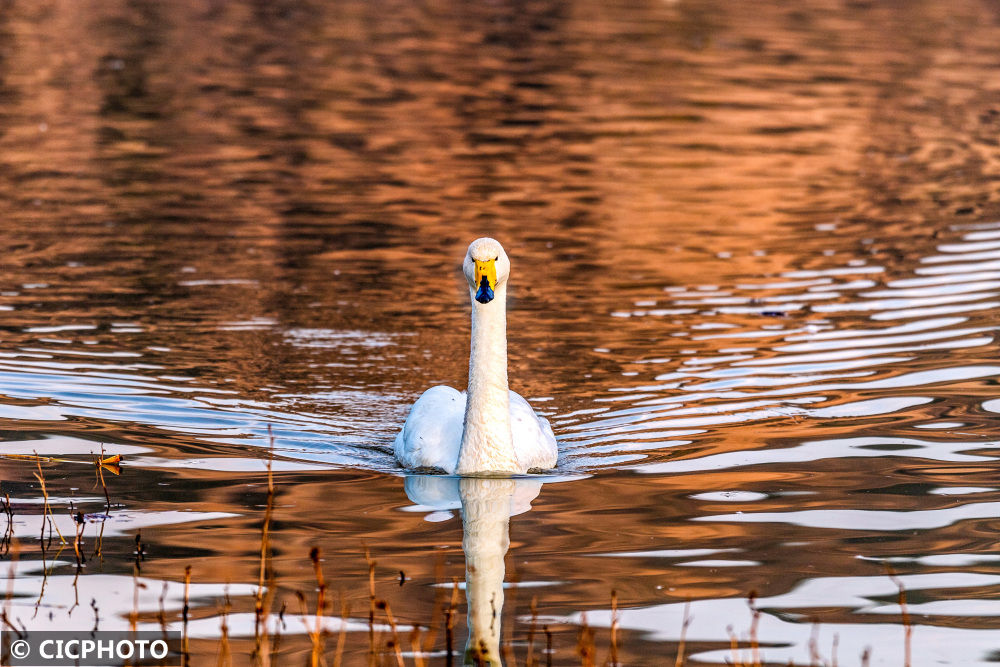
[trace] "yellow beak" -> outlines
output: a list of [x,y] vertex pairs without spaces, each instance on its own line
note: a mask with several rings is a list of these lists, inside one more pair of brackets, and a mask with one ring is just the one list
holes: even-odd
[[486,304],[493,300],[494,296],[494,291],[497,284],[495,260],[489,260],[481,261],[475,260],[475,283],[477,291],[475,298],[479,303]]
[[495,289],[496,285],[496,269],[494,260],[487,260],[485,261],[475,261],[475,281],[477,286],[481,285],[482,279],[484,276],[487,278],[490,289]]

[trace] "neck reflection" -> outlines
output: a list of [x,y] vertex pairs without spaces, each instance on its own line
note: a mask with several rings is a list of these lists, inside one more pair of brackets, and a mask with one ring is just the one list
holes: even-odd
[[466,564],[466,591],[469,635],[463,659],[466,665],[501,666],[501,623],[504,595],[505,557],[509,547],[509,518],[530,509],[530,503],[540,492],[542,480],[528,479],[425,476],[412,476],[405,479],[405,491],[412,502],[434,509],[461,509],[463,525],[463,548]]

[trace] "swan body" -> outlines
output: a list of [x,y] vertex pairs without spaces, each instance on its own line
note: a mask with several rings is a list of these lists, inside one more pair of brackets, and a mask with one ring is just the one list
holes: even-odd
[[468,389],[464,393],[443,385],[429,388],[414,404],[394,444],[395,457],[404,467],[440,469],[450,474],[519,473],[554,467],[558,456],[556,441],[548,421],[536,415],[526,400],[507,387],[506,298],[510,262],[501,245],[491,238],[480,238],[470,245],[462,266],[469,283],[472,306],[471,344]]

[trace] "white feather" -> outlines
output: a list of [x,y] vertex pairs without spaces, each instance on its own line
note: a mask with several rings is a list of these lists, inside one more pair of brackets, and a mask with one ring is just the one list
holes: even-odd
[[[449,474],[456,474],[462,438],[467,394],[451,387],[440,385],[426,390],[413,405],[404,425],[395,440],[394,449],[397,460],[405,467],[411,469],[425,468],[441,470]],[[526,400],[515,392],[509,390],[510,422],[515,454],[520,472],[549,469],[555,466],[558,455],[557,444],[549,422],[543,417],[537,415]]]

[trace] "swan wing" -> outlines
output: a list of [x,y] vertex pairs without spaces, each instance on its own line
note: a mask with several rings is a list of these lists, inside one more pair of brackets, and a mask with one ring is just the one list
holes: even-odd
[[463,432],[466,394],[448,386],[435,386],[425,391],[413,405],[402,429],[395,439],[394,450],[396,458],[404,467],[412,469],[425,468],[439,469],[451,474],[455,473]]
[[511,428],[515,451],[519,464],[523,470],[544,469],[555,468],[558,455],[556,439],[547,419],[537,415],[529,403],[517,393],[510,391],[510,402]]

